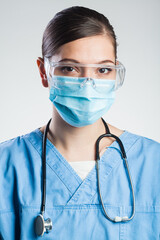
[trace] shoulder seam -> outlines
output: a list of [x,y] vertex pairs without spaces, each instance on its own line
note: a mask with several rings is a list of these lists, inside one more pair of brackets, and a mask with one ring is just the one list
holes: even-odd
[[138,140],[140,140],[141,137],[138,137],[134,142],[127,150],[126,152],[130,152],[128,151],[135,145]]
[[36,148],[28,138],[25,139],[32,145],[32,146],[36,151],[41,158],[41,156],[39,152]]

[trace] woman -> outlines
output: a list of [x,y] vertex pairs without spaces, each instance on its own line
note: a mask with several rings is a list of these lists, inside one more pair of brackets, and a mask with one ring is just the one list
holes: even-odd
[[[87,239],[97,240],[114,239],[160,239],[160,190],[159,186],[160,176],[160,145],[155,141],[124,131],[106,123],[102,118],[114,102],[115,90],[122,85],[125,73],[125,68],[117,59],[117,46],[115,33],[107,18],[95,11],[84,7],[71,7],[56,14],[45,29],[42,46],[42,58],[38,58],[37,62],[43,86],[49,88],[49,97],[52,103],[53,112],[51,121],[46,126],[39,128],[28,134],[5,142],[0,145],[0,187],[1,191],[0,204],[0,239],[37,239],[39,235],[46,239],[74,239],[78,240]],[[97,140],[102,134],[107,134],[101,139]]]

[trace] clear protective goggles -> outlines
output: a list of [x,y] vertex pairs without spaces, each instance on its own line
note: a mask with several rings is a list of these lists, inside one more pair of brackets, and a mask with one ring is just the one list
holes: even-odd
[[[75,84],[77,84],[77,88],[80,87],[80,88],[84,86],[84,84],[88,83],[89,81],[92,82],[93,87],[97,87],[95,85],[95,81],[98,82],[97,80],[102,81],[100,82],[105,81],[104,84],[108,81],[115,81],[114,88],[114,90],[116,90],[120,87],[121,87],[124,81],[125,73],[126,72],[125,68],[122,63],[118,61],[118,64],[114,65],[113,63],[101,64],[85,64],[70,62],[51,62],[48,58],[44,58],[45,62],[45,68],[48,81],[51,82],[51,78],[54,82],[54,87],[63,90],[64,85],[63,85],[62,81],[59,81],[60,77],[65,77],[69,80],[70,79],[75,81]],[[85,81],[76,81],[80,79]]]

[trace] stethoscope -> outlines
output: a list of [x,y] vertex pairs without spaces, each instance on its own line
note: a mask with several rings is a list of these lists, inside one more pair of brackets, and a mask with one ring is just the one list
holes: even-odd
[[[96,168],[97,172],[98,188],[100,199],[105,217],[112,222],[116,223],[121,222],[127,222],[133,219],[133,218],[135,214],[135,200],[133,187],[131,177],[128,166],[127,158],[125,150],[121,140],[115,135],[110,133],[110,131],[107,124],[104,120],[102,117],[102,120],[106,130],[106,134],[103,134],[97,139],[96,144]],[[109,217],[106,211],[104,206],[100,189],[99,170],[99,162],[100,158],[99,153],[99,144],[103,137],[110,137],[114,138],[117,142],[119,146],[121,154],[121,156],[125,163],[129,179],[129,181],[131,188],[133,205],[132,206],[132,214],[130,217],[126,216],[123,217],[117,216],[113,218]],[[52,231],[52,221],[50,218],[46,219],[44,219],[45,208],[46,194],[46,146],[47,134],[49,130],[49,126],[51,121],[51,119],[50,119],[46,126],[43,137],[42,156],[42,199],[41,210],[40,214],[36,217],[35,222],[35,232],[37,236],[43,236],[44,232],[48,233],[51,229]]]

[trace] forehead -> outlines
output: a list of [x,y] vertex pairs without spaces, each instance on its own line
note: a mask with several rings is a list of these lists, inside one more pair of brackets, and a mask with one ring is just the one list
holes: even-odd
[[95,36],[83,38],[67,43],[61,46],[57,54],[52,57],[52,61],[57,62],[65,58],[75,59],[77,61],[81,63],[94,63],[102,61],[108,59],[114,61],[115,61],[114,47],[111,41],[107,35],[97,35],[99,36]]

